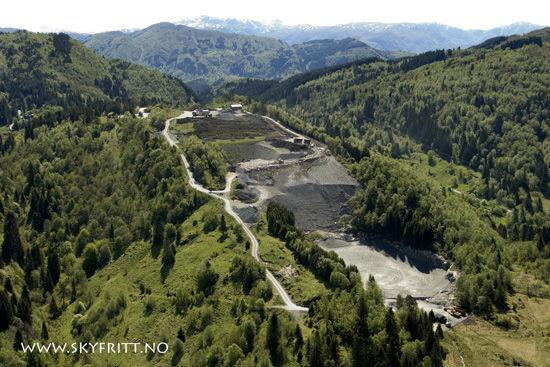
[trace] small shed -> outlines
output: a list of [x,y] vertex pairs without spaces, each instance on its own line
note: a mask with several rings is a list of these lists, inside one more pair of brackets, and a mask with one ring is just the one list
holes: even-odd
[[230,105],[230,109],[234,112],[238,112],[242,111],[243,106],[241,105],[243,104],[238,103],[234,103]]

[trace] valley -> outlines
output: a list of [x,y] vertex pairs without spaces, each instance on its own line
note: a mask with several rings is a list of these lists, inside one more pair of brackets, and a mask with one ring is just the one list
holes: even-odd
[[[550,353],[550,195],[550,28],[519,35],[539,27],[525,22],[485,31],[463,31],[436,24],[404,24],[361,23],[330,27],[268,25],[206,18],[192,27],[164,22],[146,28],[93,34],[35,33],[5,28],[0,40],[0,366],[19,367],[73,366],[298,367],[382,367],[547,366]],[[51,343],[97,343],[123,341],[166,345],[166,353],[29,353],[24,346]],[[435,45],[474,45],[470,48],[434,49]],[[329,39],[309,39],[326,33]],[[354,38],[337,36],[352,31]]]
[[[193,118],[191,112],[186,112],[168,122],[163,134],[173,144],[169,127],[175,134],[175,139],[185,139],[186,135],[195,133],[203,139],[220,144],[233,170],[226,175],[226,186],[224,190],[208,190],[190,180],[194,188],[224,200],[227,211],[243,224],[247,231],[257,225],[270,201],[275,201],[285,206],[295,214],[297,228],[308,233],[321,248],[335,252],[349,265],[356,265],[365,282],[373,275],[389,304],[395,303],[395,297],[410,295],[418,299],[420,307],[444,317],[454,325],[458,320],[442,309],[453,304],[452,281],[456,280],[456,273],[447,272],[448,264],[431,253],[412,249],[376,238],[356,238],[345,230],[346,223],[341,220],[351,213],[350,201],[359,185],[324,145],[283,126],[277,121],[267,117],[246,113],[236,113],[220,109],[211,112],[212,118]],[[262,252],[260,243],[254,238],[252,251],[255,258]],[[187,126],[186,133],[178,133],[180,124]],[[185,166],[189,169],[189,165],[184,157]],[[216,135],[211,135],[209,131],[216,131]],[[274,283],[276,290],[281,286]],[[294,306],[285,302],[290,309]]]

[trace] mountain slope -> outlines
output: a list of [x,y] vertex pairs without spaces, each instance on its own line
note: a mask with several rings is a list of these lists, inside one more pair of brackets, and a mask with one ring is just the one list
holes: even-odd
[[380,50],[391,51],[405,51],[417,53],[430,50],[472,46],[492,37],[516,34],[524,34],[543,27],[528,23],[517,23],[488,30],[465,30],[436,23],[424,23],[420,24],[408,23],[396,23],[392,24],[368,22],[354,23],[329,26],[318,26],[302,25],[290,26],[278,21],[266,23],[250,20],[227,19],[205,16],[185,19],[178,23],[202,29],[213,29],[225,32],[273,37],[291,44],[300,43],[318,39],[335,39],[354,38]]
[[160,69],[187,82],[195,88],[204,88],[208,84],[214,84],[239,77],[262,78],[282,78],[314,68],[346,62],[366,57],[386,57],[386,55],[356,40],[347,39],[339,41],[331,40],[316,41],[301,45],[290,46],[281,41],[271,38],[230,34],[207,30],[199,30],[184,26],[167,23],[159,23],[142,30],[129,33],[111,32],[93,35],[84,44],[91,49],[109,58],[118,58]]
[[[0,127],[0,308],[0,366],[8,366],[218,366],[277,366],[320,365],[335,366],[352,358],[356,366],[366,360],[366,351],[373,364],[383,365],[388,356],[384,345],[392,344],[391,359],[397,361],[403,349],[413,359],[435,367],[442,367],[445,353],[440,344],[442,329],[434,330],[428,314],[409,296],[396,311],[384,305],[382,293],[372,278],[364,285],[356,268],[348,266],[334,253],[323,250],[294,226],[294,216],[281,207],[252,228],[269,249],[269,257],[294,273],[291,277],[276,273],[312,308],[297,320],[286,310],[276,307],[280,302],[267,282],[264,264],[254,261],[242,227],[226,214],[220,202],[192,189],[178,150],[164,143],[154,127],[180,111],[153,107],[149,118],[138,118],[128,113],[121,115],[137,99],[152,96],[165,103],[182,100],[183,84],[142,67],[102,59],[63,35],[40,35],[19,33],[10,38],[2,38],[2,97],[10,105],[34,109],[18,120],[25,129]],[[205,158],[205,172],[215,169],[216,150],[206,145],[189,153],[192,164]],[[58,113],[79,109],[86,109],[84,116]],[[388,335],[388,341],[370,335]]]
[[19,29],[13,28],[0,27],[0,32],[3,33],[12,33],[17,31]]
[[[353,212],[347,219],[352,230],[367,236],[381,236],[411,247],[434,250],[450,260],[460,273],[455,295],[461,306],[477,314],[487,314],[500,309],[495,324],[504,328],[501,320],[514,318],[507,293],[513,289],[537,297],[550,298],[550,217],[549,213],[550,183],[550,96],[550,28],[520,37],[509,37],[466,50],[430,52],[395,62],[374,61],[354,64],[323,72],[296,76],[272,86],[255,86],[268,90],[260,94],[264,102],[248,101],[251,108],[284,122],[288,126],[320,141],[345,163],[362,187],[352,200]],[[542,352],[532,359],[545,360]]]
[[292,48],[298,56],[302,64],[301,72],[322,68],[328,66],[340,65],[354,60],[358,60],[370,57],[378,57],[382,59],[386,58],[387,54],[376,50],[367,48],[364,43],[352,38],[347,38],[340,40],[336,40],[330,39],[309,41],[302,44],[293,45]]
[[[361,138],[366,127],[373,126],[390,127],[396,132],[410,137],[423,145],[425,150],[433,149],[447,159],[462,163],[482,172],[487,181],[484,195],[488,198],[497,198],[511,207],[519,204],[520,199],[507,196],[521,190],[540,191],[549,196],[550,134],[547,110],[550,106],[547,91],[550,84],[550,45],[547,41],[550,31],[546,29],[521,37],[511,37],[487,48],[452,52],[433,52],[406,59],[398,63],[374,62],[346,67],[312,78],[305,74],[302,79],[298,76],[270,87],[264,94],[265,99],[282,102],[303,120],[313,122],[325,131],[339,131],[341,136],[350,135]],[[522,142],[516,140],[522,135]]]
[[64,34],[37,34],[26,31],[0,35],[0,122],[6,122],[19,110],[24,111],[48,105],[55,105],[73,109],[81,109],[90,108],[103,113],[106,105],[119,104],[130,105],[138,103],[153,103],[180,104],[189,100],[193,94],[181,81],[164,75],[159,71],[121,61],[111,61],[97,55]]

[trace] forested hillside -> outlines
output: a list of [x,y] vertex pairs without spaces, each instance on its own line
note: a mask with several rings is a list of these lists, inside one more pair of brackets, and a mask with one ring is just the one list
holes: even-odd
[[[16,123],[11,128],[1,127],[0,162],[0,234],[0,366],[140,365],[231,366],[328,366],[341,365],[366,366],[369,361],[391,361],[392,365],[443,365],[442,330],[433,330],[434,315],[421,311],[413,298],[400,299],[395,310],[385,308],[380,290],[372,278],[365,289],[356,268],[345,266],[340,258],[321,250],[285,219],[286,236],[272,224],[281,220],[277,214],[269,216],[268,232],[295,247],[300,259],[290,263],[327,286],[327,292],[310,295],[310,312],[301,319],[294,319],[287,311],[270,307],[278,302],[265,278],[265,269],[249,255],[250,244],[244,237],[241,227],[222,212],[222,204],[190,189],[178,149],[169,147],[158,134],[158,127],[173,110],[154,108],[149,118],[134,118],[133,105],[138,102],[177,104],[190,101],[184,85],[144,68],[98,58],[62,35],[40,35],[17,33],[7,36],[2,61],[5,117]],[[74,343],[119,342],[165,343],[164,352],[108,353],[24,353],[21,345],[35,342]],[[184,148],[204,170],[204,181],[208,184],[210,145],[191,141]],[[12,117],[15,108],[23,110],[20,117]]]
[[93,35],[85,41],[85,45],[98,53],[110,58],[118,58],[156,68],[185,81],[198,90],[208,89],[209,86],[240,77],[263,78],[273,78],[278,79],[316,68],[343,63],[367,57],[379,57],[384,58],[388,55],[354,39],[312,41],[307,43],[290,46],[279,40],[272,38],[223,33],[215,31],[201,30],[169,23],[159,23],[142,30],[129,33],[117,32],[110,32]]
[[[24,140],[20,131],[14,145],[0,155],[2,195],[0,217],[3,223],[0,280],[0,305],[3,317],[0,326],[0,364],[18,366],[94,364],[116,363],[121,366],[152,365],[225,366],[339,365],[367,366],[366,361],[390,359],[394,365],[425,365],[441,366],[445,353],[440,344],[443,332],[432,330],[433,316],[419,309],[413,298],[399,299],[396,311],[385,308],[381,292],[371,278],[365,291],[357,270],[344,265],[340,259],[319,249],[294,228],[287,215],[268,213],[270,233],[285,240],[296,249],[301,263],[330,288],[331,292],[315,299],[305,320],[297,322],[286,311],[269,308],[274,294],[265,279],[265,270],[252,259],[242,233],[230,217],[221,214],[221,205],[191,190],[176,150],[163,143],[147,120],[138,120],[127,115],[120,118],[98,118],[89,123],[65,122],[52,128],[43,126],[34,130],[33,138]],[[23,354],[18,343],[40,342],[114,342],[128,340],[169,344],[169,353],[129,354]]]
[[358,158],[375,144],[366,137],[373,128],[384,129],[398,135],[406,136],[422,145],[423,151],[434,150],[444,159],[465,165],[481,173],[485,184],[481,193],[484,198],[495,199],[509,207],[522,203],[530,192],[538,191],[550,196],[548,167],[550,166],[549,119],[548,111],[550,102],[547,92],[550,82],[550,43],[543,43],[548,32],[541,32],[536,35],[509,40],[499,39],[496,44],[462,51],[439,51],[423,54],[394,63],[378,62],[358,64],[323,74],[313,79],[307,78],[297,83],[282,82],[264,92],[265,99],[281,102],[291,113],[319,129],[319,133],[353,142],[354,158]]
[[[461,330],[444,335],[440,325],[434,329],[435,315],[422,310],[412,296],[397,297],[394,308],[388,308],[374,278],[362,279],[357,268],[316,244],[317,235],[298,230],[293,212],[271,201],[252,229],[271,257],[298,272],[308,313],[296,318],[284,309],[266,277],[266,263],[255,262],[242,227],[223,211],[223,203],[191,189],[180,155],[184,151],[199,182],[211,188],[222,188],[227,170],[221,146],[187,134],[176,147],[169,147],[159,133],[165,119],[180,113],[171,107],[193,103],[193,95],[182,82],[145,67],[99,57],[63,34],[40,35],[20,32],[0,35],[0,118],[15,125],[0,127],[0,366],[140,365],[225,366],[356,366],[443,366],[447,351],[441,345],[455,347]],[[550,297],[550,218],[548,208],[550,45],[545,31],[524,37],[495,39],[470,50],[436,51],[392,62],[371,59],[300,75],[282,82],[245,81],[227,86],[227,91],[244,92],[264,100],[249,99],[246,107],[271,116],[327,145],[361,185],[353,198],[351,215],[343,215],[340,221],[356,234],[384,237],[417,249],[434,251],[453,262],[460,274],[455,286],[458,304],[495,325],[505,346],[518,344],[502,337],[504,330],[535,340],[535,351],[529,356],[499,350],[492,356],[500,364],[529,366],[525,360],[547,360],[547,321],[543,313],[530,321],[538,326],[527,328],[519,315],[532,302],[544,305]],[[167,343],[167,353],[23,353],[21,343],[106,342]],[[475,352],[468,338],[457,354],[464,365]],[[135,118],[135,105],[158,104],[147,118]],[[244,45],[225,40],[224,47],[263,47],[260,41]],[[319,59],[314,43],[299,57]],[[338,45],[328,47],[338,55]]]
[[109,60],[95,54],[65,34],[39,34],[21,31],[8,34],[0,34],[0,123],[12,122],[18,110],[26,112],[46,106],[55,111],[58,117],[76,119],[80,117],[90,118],[104,112],[114,112],[119,113],[133,108],[137,105],[161,103],[174,105],[188,102],[193,94],[180,80],[168,77],[157,71],[123,61]]
[[383,236],[413,247],[436,251],[454,262],[462,272],[458,287],[458,299],[464,308],[483,314],[507,309],[506,295],[512,291],[511,273],[518,270],[532,274],[537,280],[530,293],[547,297],[550,271],[550,216],[548,211],[550,152],[550,100],[547,92],[550,85],[550,46],[547,30],[524,37],[500,38],[469,50],[435,51],[394,62],[374,60],[297,76],[273,85],[251,84],[265,91],[260,93],[261,102],[251,102],[253,109],[272,116],[326,144],[349,168],[362,187],[353,200],[354,212],[349,221],[351,228],[359,233]]

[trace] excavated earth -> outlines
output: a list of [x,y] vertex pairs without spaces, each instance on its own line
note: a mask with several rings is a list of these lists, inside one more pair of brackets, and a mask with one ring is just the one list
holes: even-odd
[[[238,177],[248,190],[255,193],[258,199],[253,205],[235,201],[234,207],[243,220],[249,223],[254,223],[258,220],[260,211],[272,200],[279,202],[291,210],[295,215],[297,228],[308,232],[317,231],[321,236],[317,243],[325,249],[334,251],[348,263],[356,265],[365,281],[372,274],[387,298],[394,298],[399,294],[425,298],[431,297],[446,289],[450,285],[445,264],[430,253],[417,251],[390,243],[377,240],[355,239],[340,233],[342,228],[340,221],[343,215],[351,213],[350,199],[358,188],[358,184],[334,157],[325,155],[318,159],[290,166],[247,172],[237,169]],[[279,159],[285,152],[279,148],[272,147],[272,159]],[[258,159],[257,155],[249,155],[249,160]]]
[[256,201],[252,203],[235,200],[233,204],[234,209],[245,222],[252,224],[258,221],[260,212],[265,209],[269,201],[274,200],[286,206],[295,214],[297,228],[308,232],[315,231],[321,235],[317,243],[323,248],[336,252],[347,263],[357,266],[364,280],[373,274],[389,304],[398,294],[405,295],[410,294],[418,299],[421,306],[447,316],[442,307],[452,301],[453,277],[444,262],[431,253],[418,251],[381,240],[352,238],[342,232],[341,216],[351,213],[350,199],[360,186],[334,157],[323,153],[308,161],[289,165],[273,166],[262,169],[251,169],[257,160],[259,168],[264,161],[281,162],[303,157],[312,152],[290,150],[267,139],[260,142],[234,145],[225,149],[230,161],[237,164],[236,170],[239,182],[244,185],[239,195],[246,198],[255,197]]

